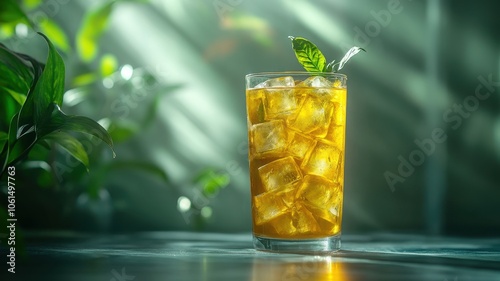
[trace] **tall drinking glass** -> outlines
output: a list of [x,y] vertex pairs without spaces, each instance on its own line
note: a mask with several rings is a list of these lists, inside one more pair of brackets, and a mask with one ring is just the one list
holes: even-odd
[[249,146],[249,157],[254,245],[256,249],[280,252],[315,253],[333,252],[340,249],[341,226],[344,179],[346,107],[347,89],[345,75],[336,73],[278,72],[250,74],[246,76],[246,100]]

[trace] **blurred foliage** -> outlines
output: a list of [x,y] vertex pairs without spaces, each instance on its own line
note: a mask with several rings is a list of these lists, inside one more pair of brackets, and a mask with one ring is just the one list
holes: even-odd
[[[62,28],[48,16],[37,17],[37,23],[30,22],[30,15],[40,11],[42,0],[6,0],[4,6],[0,11],[0,39],[16,40],[36,31],[43,33],[49,43],[49,60],[46,67],[28,56],[17,54],[24,62],[17,64],[0,64],[0,70],[10,75],[0,77],[0,97],[3,110],[0,120],[0,147],[7,147],[1,154],[6,157],[6,162],[2,164],[4,168],[22,158],[26,160],[16,166],[23,177],[26,186],[36,186],[47,189],[45,193],[35,192],[39,200],[53,198],[55,206],[59,206],[63,212],[57,212],[57,216],[66,216],[74,203],[82,193],[98,203],[103,200],[101,191],[106,188],[107,180],[114,171],[140,171],[156,177],[169,186],[169,178],[165,170],[154,163],[125,159],[111,159],[93,139],[83,140],[69,130],[89,133],[104,140],[111,145],[111,140],[107,136],[107,130],[116,147],[140,136],[141,130],[147,129],[155,120],[159,101],[167,94],[173,92],[182,85],[165,85],[149,70],[121,64],[113,53],[100,54],[100,39],[105,33],[114,8],[121,2],[148,2],[143,0],[106,1],[85,14],[72,43]],[[211,197],[228,184],[229,178],[208,168],[194,180],[195,185],[201,186],[204,194]],[[69,82],[70,89],[63,89],[65,72],[63,58],[56,52],[56,48],[64,54],[71,54],[74,48],[81,63],[76,73]],[[46,125],[35,131],[24,125],[9,133],[10,120],[19,119],[26,120],[33,111],[36,125]],[[98,124],[82,117],[65,115],[60,109],[63,105],[73,113],[100,118]],[[38,107],[45,106],[50,99],[55,99],[56,104],[49,107],[51,116],[45,118]],[[35,100],[27,95],[31,90],[56,95]],[[30,140],[16,145],[16,150],[10,149],[16,134]],[[76,162],[68,159],[62,151],[69,153]],[[38,82],[44,87],[29,89]],[[46,79],[56,79],[58,83],[47,83]],[[33,69],[27,71],[24,66],[31,64]],[[94,63],[98,58],[99,62],[97,69]],[[48,74],[44,77],[44,73],[56,68]],[[20,118],[14,118],[20,110]],[[24,79],[15,80],[16,75]],[[47,88],[56,85],[58,89]],[[61,223],[61,217],[56,222]]]
[[193,183],[201,188],[203,195],[208,198],[216,196],[218,192],[229,184],[230,180],[229,174],[221,173],[216,173],[213,168],[208,168],[203,170],[193,179]]
[[90,12],[86,15],[82,24],[76,36],[76,44],[79,56],[84,62],[89,62],[93,60],[98,53],[99,49],[98,40],[105,30],[108,24],[108,21],[115,1],[109,1],[100,7]]
[[66,35],[62,29],[55,22],[48,18],[43,18],[38,24],[39,27],[41,32],[43,33],[53,41],[54,45],[58,47],[61,51],[66,52],[68,52],[70,48],[68,41],[69,43],[69,41]]
[[[39,33],[47,43],[48,49],[47,61],[44,65],[28,55],[17,53],[0,43],[0,68],[2,72],[0,79],[0,98],[1,102],[0,129],[0,163],[2,167],[0,171],[0,180],[9,169],[9,175],[16,180],[14,167],[21,167],[28,162],[27,166],[50,167],[45,160],[29,162],[29,153],[36,147],[51,148],[55,145],[59,145],[70,155],[87,167],[89,166],[88,156],[81,142],[69,133],[80,132],[99,138],[111,147],[113,146],[112,140],[106,130],[96,122],[88,117],[73,115],[66,115],[61,109],[64,95],[65,73],[65,66],[63,60],[52,43],[43,33]],[[7,5],[9,13],[0,13],[0,22],[5,23],[9,26],[14,26],[26,21],[27,16],[10,0]],[[9,190],[8,195],[17,194],[16,190]],[[17,187],[22,186],[20,180],[16,182]],[[18,240],[22,242],[21,235]]]
[[230,176],[225,172],[218,171],[213,167],[209,167],[198,172],[191,182],[186,188],[183,195],[178,198],[177,207],[186,222],[191,225],[194,229],[199,231],[204,229],[206,225],[210,220],[213,212],[211,207],[212,201],[220,191],[229,185],[230,181]]
[[61,146],[74,157],[88,167],[88,157],[81,143],[67,132],[77,131],[98,137],[112,147],[112,141],[107,132],[97,123],[89,118],[81,116],[69,116],[63,113],[60,107],[62,103],[65,71],[62,59],[48,39],[43,35],[49,45],[49,55],[45,65],[26,55],[16,53],[0,44],[0,66],[4,74],[0,79],[2,99],[11,99],[17,101],[16,110],[12,110],[12,104],[6,101],[2,123],[6,124],[10,122],[10,126],[0,128],[3,132],[3,148],[0,154],[0,159],[2,166],[0,177],[4,174],[8,166],[14,165],[27,158],[32,147],[38,143],[43,141],[56,143]]

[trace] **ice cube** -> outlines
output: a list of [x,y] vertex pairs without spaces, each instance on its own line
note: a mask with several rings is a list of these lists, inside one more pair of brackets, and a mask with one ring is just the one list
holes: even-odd
[[291,212],[293,213],[293,218],[295,229],[296,227],[296,232],[297,232],[301,234],[310,233],[314,233],[319,231],[319,226],[313,214],[306,208],[299,204],[296,204],[297,207],[295,212]]
[[301,165],[302,170],[307,174],[317,175],[333,181],[339,176],[339,167],[341,160],[342,162],[341,151],[332,143],[328,142],[324,140],[318,140],[312,149],[308,153],[304,159]]
[[294,227],[292,213],[289,209],[289,211],[280,216],[275,218],[271,223],[275,230],[277,234],[289,236],[295,232],[296,230],[295,225]]
[[300,85],[300,86],[309,87],[316,87],[331,88],[335,85],[332,82],[325,78],[321,76],[311,76],[304,80]]
[[298,111],[296,115],[294,120],[291,120],[289,126],[294,129],[298,130],[306,134],[310,134],[321,138],[326,136],[331,119],[333,107],[329,100],[315,97],[309,95],[304,101]]
[[247,110],[248,122],[251,124],[256,124],[261,123],[265,121],[264,102],[264,92],[261,90],[252,90],[247,92]]
[[282,87],[291,87],[295,86],[295,83],[293,77],[289,76],[284,76],[286,77],[282,77],[270,79],[255,86],[254,88],[263,88]]
[[306,175],[303,180],[296,194],[296,202],[303,202],[303,204],[317,220],[323,230],[328,231],[340,223],[340,216],[339,211],[342,200],[342,192],[339,184],[318,176]]
[[302,160],[309,149],[314,144],[314,140],[310,137],[308,136],[292,130],[289,130],[288,133],[289,142],[288,144],[287,151],[294,157],[299,160]]
[[258,169],[261,180],[266,191],[268,191],[280,188],[284,189],[284,188],[289,187],[294,183],[300,180],[302,177],[300,170],[293,157],[289,156],[274,161],[267,164],[259,168]]
[[286,150],[287,143],[287,138],[284,121],[280,120],[268,121],[270,122],[261,123],[251,126],[250,133],[250,144],[251,154],[255,157],[263,157],[274,154],[280,153]]
[[291,237],[298,234],[307,234],[314,233],[319,231],[319,225],[312,213],[308,209],[304,207],[300,204],[295,204],[294,208],[282,215],[278,217],[271,222],[275,229],[278,234],[286,236]]
[[296,191],[295,189],[287,189],[283,190],[274,190],[263,193],[258,195],[254,197],[253,208],[254,206],[255,221],[256,225],[260,225],[264,223],[268,222],[288,212],[293,204]]
[[306,175],[300,185],[298,189],[296,194],[296,198],[307,205],[324,210],[328,210],[333,207],[337,205],[341,198],[340,188],[339,184],[327,179],[323,177],[311,175]]
[[266,116],[267,120],[286,117],[294,112],[297,108],[297,102],[294,90],[290,89],[265,89],[265,108]]
[[333,103],[333,107],[332,118],[331,122],[332,124],[340,126],[344,126],[345,124],[345,116],[346,114],[345,109],[342,105],[341,103]]
[[337,169],[337,175],[336,179],[334,179],[335,182],[340,183],[339,184],[342,190],[343,189],[344,181],[344,166],[345,164],[344,153],[341,153],[340,158],[340,162]]
[[318,223],[321,230],[321,232],[326,233],[333,235],[337,234],[340,230],[341,222],[340,212],[335,208],[335,212],[329,212],[325,210],[321,210],[320,213],[315,213],[315,211],[311,211],[313,215],[316,219]]
[[338,149],[342,151],[344,150],[345,136],[345,127],[343,126],[336,125],[332,123],[331,123],[326,136],[325,139],[334,144]]

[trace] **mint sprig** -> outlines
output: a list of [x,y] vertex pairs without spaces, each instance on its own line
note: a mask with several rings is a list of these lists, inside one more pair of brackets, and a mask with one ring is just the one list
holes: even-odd
[[311,72],[337,72],[341,70],[347,62],[348,60],[361,51],[365,51],[363,48],[355,46],[350,49],[339,62],[335,63],[335,60],[327,64],[326,61],[327,61],[323,54],[318,48],[317,46],[305,38],[289,36],[288,38],[292,40],[292,47],[299,62],[303,66],[306,71]]

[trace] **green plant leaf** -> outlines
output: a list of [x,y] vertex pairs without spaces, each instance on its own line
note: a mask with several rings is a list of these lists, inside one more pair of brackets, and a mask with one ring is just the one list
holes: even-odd
[[7,144],[8,138],[8,134],[6,132],[0,131],[0,148],[3,148],[5,144],[6,142]]
[[[92,119],[81,116],[68,116],[61,111],[60,106],[63,100],[64,90],[64,62],[49,39],[45,35],[38,33],[46,40],[49,50],[45,67],[32,58],[26,55],[13,53],[2,45],[0,45],[0,52],[7,55],[0,58],[0,65],[10,66],[18,72],[20,77],[32,78],[27,97],[19,112],[12,117],[9,124],[7,142],[3,141],[3,146],[0,155],[0,163],[2,167],[0,177],[4,174],[8,165],[14,164],[28,156],[31,149],[38,141],[43,142],[45,137],[53,139],[72,155],[88,167],[88,157],[81,144],[70,135],[63,133],[72,131],[85,133],[100,139],[110,146],[115,157],[112,139],[104,128]],[[8,96],[4,94],[0,97],[0,101],[7,101],[8,108],[15,98],[12,94]],[[23,72],[30,62],[31,67],[27,74]],[[9,89],[1,88],[0,93],[6,93]]]
[[87,153],[84,148],[80,141],[71,135],[67,133],[62,131],[58,132],[56,131],[45,136],[43,139],[47,139],[53,141],[59,145],[77,160],[83,164],[88,170],[89,165],[89,161]]
[[18,113],[21,107],[10,95],[11,94],[4,94],[5,91],[0,88],[0,130],[3,131],[8,132],[9,130],[10,122],[13,116]]
[[45,67],[33,90],[29,95],[22,109],[21,108],[18,124],[18,128],[32,122],[37,125],[47,119],[51,112],[48,108],[55,102],[60,107],[62,104],[64,91],[65,69],[64,63],[62,58],[56,50],[54,46],[48,38],[44,34],[39,33],[45,40],[49,48],[49,53]]
[[26,100],[26,96],[22,94],[20,94],[16,92],[9,89],[1,89],[0,87],[0,94],[3,93],[10,95],[18,104],[22,106],[25,102]]
[[[48,120],[37,127],[37,134],[41,137],[56,131],[79,132],[87,134],[98,138],[110,146],[111,149],[113,149],[113,141],[108,133],[100,124],[93,120],[87,117],[82,116],[68,115],[61,111],[60,107],[56,104],[52,104],[50,107],[51,116]],[[113,152],[113,156],[115,156],[114,151]]]
[[311,72],[321,72],[325,71],[326,61],[325,57],[317,47],[317,46],[305,38],[289,36],[292,42],[292,47],[299,62],[303,66],[306,71]]
[[79,55],[81,59],[85,62],[89,62],[93,60],[96,56],[98,52],[99,47],[97,42],[102,34],[105,30],[107,26],[110,14],[111,14],[113,6],[115,2],[110,0],[109,2],[98,8],[86,14],[82,24],[76,36],[76,47]]
[[[292,40],[292,47],[299,62],[308,72],[335,72],[341,70],[344,66],[347,61],[355,55],[361,51],[365,51],[364,49],[356,46],[352,47],[343,57],[340,62],[335,63],[335,60],[327,64],[325,58],[319,49],[311,42],[305,38],[289,36],[288,38]],[[338,65],[337,69],[334,68]]]
[[33,73],[32,66],[28,65],[31,63],[25,61],[20,55],[10,50],[4,45],[0,43],[0,73],[3,73],[0,76],[0,88],[8,88],[18,93],[26,95],[28,93],[31,84],[33,80]]
[[69,46],[68,40],[66,35],[62,29],[55,22],[50,19],[46,17],[43,20],[38,23],[38,25],[40,29],[51,41],[54,45],[64,52],[68,52],[70,47]]
[[0,160],[3,161],[1,173],[3,174],[7,166],[14,164],[28,155],[29,151],[36,141],[36,136],[34,126],[29,126],[27,125],[19,128],[16,126],[19,113],[17,113],[12,119],[9,127],[8,138],[7,142],[4,146],[2,151],[0,154]]

